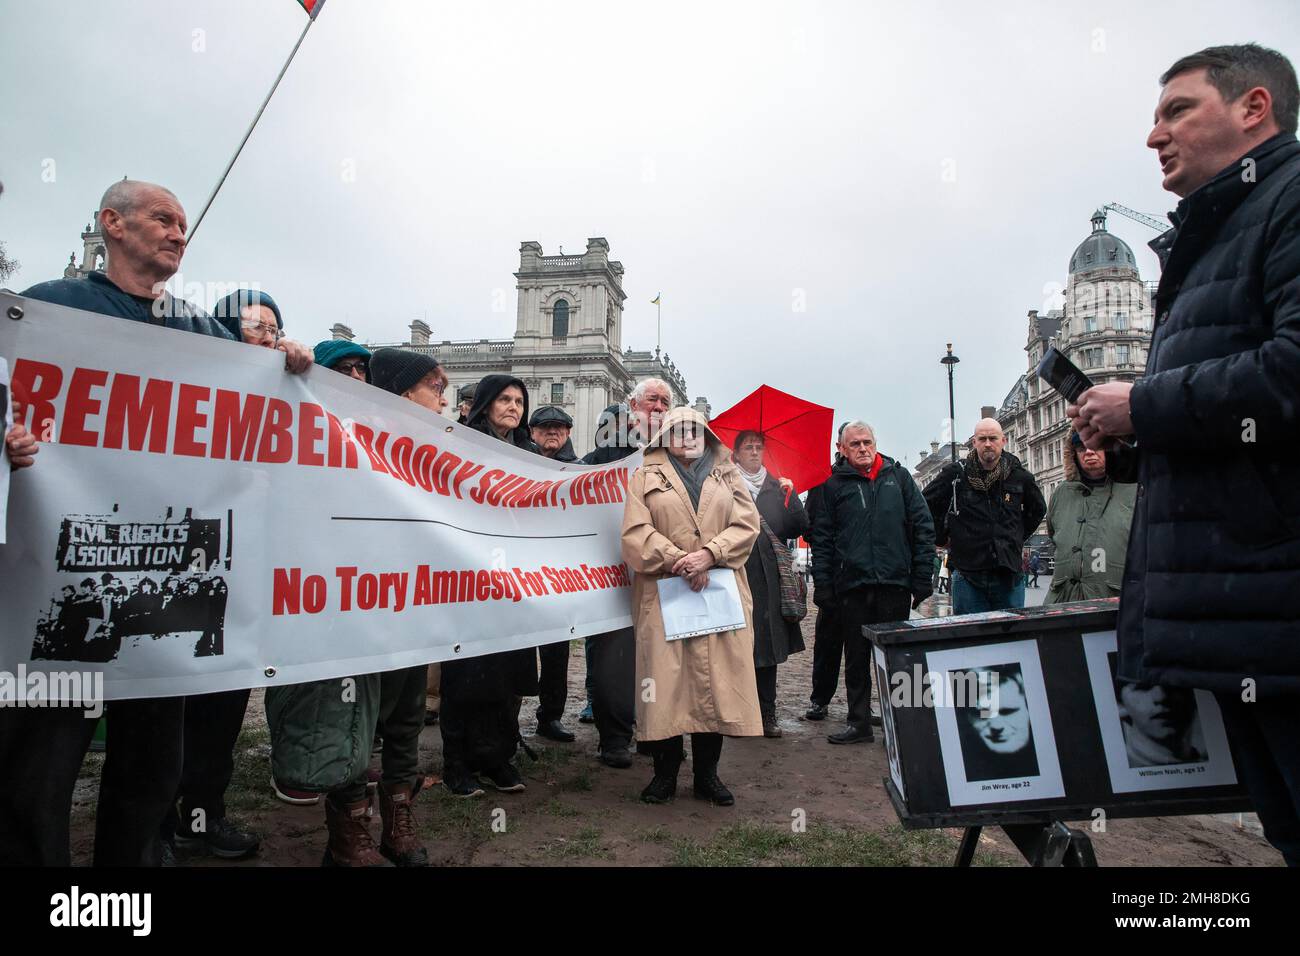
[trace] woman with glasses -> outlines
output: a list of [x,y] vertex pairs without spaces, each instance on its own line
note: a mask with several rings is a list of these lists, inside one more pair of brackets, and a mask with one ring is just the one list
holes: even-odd
[[[633,614],[636,644],[636,736],[651,746],[655,775],[641,795],[646,802],[663,803],[675,797],[678,771],[684,759],[684,733],[692,734],[694,797],[724,806],[734,804],[734,796],[716,775],[724,736],[762,736],[763,726],[756,686],[751,594],[744,568],[759,534],[759,514],[748,488],[727,449],[694,409],[678,408],[668,413],[645,455],[644,462],[630,480],[622,532],[623,556],[633,571]],[[678,576],[694,591],[702,591],[719,570],[731,570],[744,612],[743,628],[669,640],[659,602],[659,581]]]
[[314,357],[316,364],[349,376],[363,383],[369,383],[370,379],[369,367],[371,352],[363,346],[346,339],[333,339],[320,342],[314,347]]
[[[224,797],[234,772],[233,751],[244,720],[250,692],[246,689],[187,697],[185,709],[182,777],[175,804],[170,805],[159,829],[165,855],[174,858],[178,850],[187,854],[202,853],[228,859],[240,859],[257,853],[261,838],[227,816]],[[249,344],[275,349],[283,337],[281,312],[271,295],[256,290],[239,290],[216,303],[213,317],[238,338]]]
[[256,290],[237,290],[214,305],[213,317],[237,338],[248,344],[276,348],[283,335],[283,323],[279,307],[269,294]]

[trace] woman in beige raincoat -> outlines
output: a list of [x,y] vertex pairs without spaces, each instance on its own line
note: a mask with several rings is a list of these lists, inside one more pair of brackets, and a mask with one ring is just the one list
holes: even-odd
[[[721,805],[733,805],[734,797],[716,776],[724,736],[761,736],[763,731],[754,670],[751,598],[744,567],[760,530],[757,509],[727,450],[695,410],[679,407],[668,414],[630,482],[622,532],[623,556],[635,574],[633,588],[637,687],[636,734],[651,747],[656,771],[641,799],[660,804],[675,796],[677,775],[684,758],[683,734],[692,734],[694,796]],[[697,592],[707,586],[710,569],[732,569],[744,609],[745,628],[669,641],[666,637],[658,596],[658,580],[677,574]]]

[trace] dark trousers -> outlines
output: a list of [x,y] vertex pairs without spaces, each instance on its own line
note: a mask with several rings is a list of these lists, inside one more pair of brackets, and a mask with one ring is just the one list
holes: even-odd
[[[691,733],[693,772],[696,779],[704,781],[716,774],[722,748],[723,736],[717,733]],[[679,735],[675,737],[646,742],[647,749],[654,755],[671,758],[671,763],[679,767],[684,755],[684,737]]]
[[906,620],[910,614],[911,594],[906,588],[881,585],[855,589],[843,596],[838,616],[842,634],[845,658],[845,682],[848,700],[848,724],[863,731],[870,727],[871,658],[871,643],[862,633],[862,627],[867,624]]
[[757,693],[762,717],[766,721],[775,720],[777,683],[777,664],[767,667],[756,667],[756,673]]
[[539,724],[562,719],[567,699],[568,687],[567,677],[569,657],[569,642],[565,640],[539,647],[538,651],[540,663],[539,692],[539,706],[536,713]]
[[[0,865],[69,866],[69,819],[76,780],[97,721],[72,708],[4,708],[0,710],[0,763],[6,784],[0,788]],[[107,751],[99,788],[94,855],[95,866],[157,866],[160,862],[159,824],[176,794],[182,771],[184,697],[120,701],[107,704]]]
[[818,608],[814,636],[812,689],[811,702],[815,705],[828,706],[839,683],[841,657],[843,652],[843,638],[838,622],[837,608],[832,606]]
[[[418,773],[419,737],[424,725],[428,672],[428,665],[417,666],[384,672],[380,676],[380,701],[375,733],[383,739],[383,749],[381,754],[382,782],[389,787],[404,785],[414,786]],[[330,792],[329,797],[337,805],[358,802],[365,798],[368,779],[365,770],[357,778],[345,786]],[[446,702],[444,697],[442,704],[445,712]]]
[[589,671],[592,677],[591,700],[594,720],[598,733],[602,751],[629,747],[633,736],[635,716],[636,689],[635,666],[636,650],[634,629],[627,628],[593,637],[589,644]]
[[192,832],[198,823],[206,824],[225,816],[224,796],[234,773],[234,748],[241,730],[250,693],[248,689],[186,697],[185,701],[183,766],[178,796],[180,804],[179,817],[175,801],[169,806],[162,822],[162,838],[171,839],[183,824]]
[[185,697],[173,697],[112,702],[106,705],[106,758],[102,772],[96,822],[94,860],[95,866],[156,866],[161,864],[161,846],[158,837],[159,824],[174,802],[183,770]]
[[0,707],[0,769],[5,783],[0,788],[0,866],[70,866],[69,818],[77,776],[98,721],[83,716],[82,710],[69,708],[36,709]]
[[1300,866],[1300,737],[1295,732],[1300,723],[1300,696],[1281,697],[1249,703],[1243,702],[1238,694],[1216,694],[1238,773],[1250,796],[1263,827],[1266,839],[1281,853],[1288,866]]
[[454,768],[475,772],[494,769],[510,761],[516,751],[518,739],[517,697],[506,697],[495,701],[467,700],[444,696],[439,724],[443,742],[444,775]]

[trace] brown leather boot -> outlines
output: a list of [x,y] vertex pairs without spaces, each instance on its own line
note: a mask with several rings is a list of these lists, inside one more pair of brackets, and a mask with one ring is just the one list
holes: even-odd
[[368,831],[367,812],[369,799],[338,805],[327,797],[325,801],[328,842],[322,865],[346,867],[386,867],[392,865],[377,849]]
[[383,826],[379,852],[398,867],[423,867],[429,865],[428,854],[417,833],[412,805],[417,790],[408,784],[390,786],[381,782],[378,792],[378,799]]

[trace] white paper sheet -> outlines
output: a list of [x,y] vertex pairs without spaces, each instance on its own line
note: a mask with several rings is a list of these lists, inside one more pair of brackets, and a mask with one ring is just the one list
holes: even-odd
[[673,640],[745,628],[746,624],[744,611],[733,570],[725,569],[710,569],[707,587],[698,592],[692,591],[684,577],[663,578],[657,581],[659,599],[667,640]]

